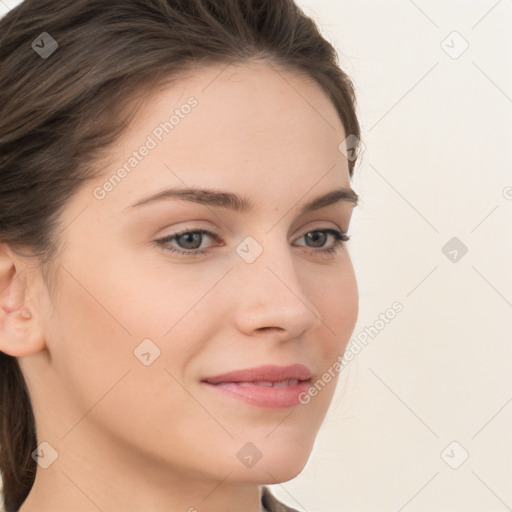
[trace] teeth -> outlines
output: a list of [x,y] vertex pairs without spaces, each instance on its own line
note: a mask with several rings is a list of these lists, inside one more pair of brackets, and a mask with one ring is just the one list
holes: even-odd
[[298,379],[290,379],[288,380],[277,382],[274,383],[274,387],[285,387],[294,386],[298,384]]
[[290,380],[285,380],[277,382],[267,381],[242,382],[237,382],[238,385],[242,387],[252,386],[271,387],[278,387],[282,388],[285,387],[294,386],[298,384],[298,379],[288,379]]
[[253,382],[236,382],[236,384],[242,387],[253,386],[270,387],[274,384],[270,381],[255,381]]

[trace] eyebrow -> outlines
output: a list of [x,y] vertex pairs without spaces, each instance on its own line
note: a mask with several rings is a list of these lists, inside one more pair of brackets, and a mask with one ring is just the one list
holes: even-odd
[[[184,200],[212,207],[216,207],[229,209],[243,213],[248,212],[254,208],[254,204],[247,198],[234,193],[212,189],[182,188],[171,188],[142,199],[128,206],[127,208],[134,208],[166,200]],[[359,201],[359,196],[353,189],[342,187],[333,190],[323,195],[317,197],[305,204],[300,211],[300,216],[339,202],[350,202],[356,207]]]

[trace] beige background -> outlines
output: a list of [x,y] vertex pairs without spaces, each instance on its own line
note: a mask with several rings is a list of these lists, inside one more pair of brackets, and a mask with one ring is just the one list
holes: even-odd
[[[353,186],[363,198],[352,223],[350,248],[359,282],[360,314],[353,338],[370,328],[396,300],[404,309],[369,340],[343,373],[338,395],[324,424],[307,467],[297,479],[272,487],[276,495],[302,512],[431,512],[499,512],[512,509],[512,443],[511,439],[512,413],[512,184],[512,0],[383,0],[299,0],[299,4],[317,19],[324,34],[338,47],[342,64],[353,78],[358,92],[365,149]],[[454,236],[469,249],[467,254],[446,251],[454,263],[441,250]],[[0,2],[0,15],[19,2],[4,0]]]

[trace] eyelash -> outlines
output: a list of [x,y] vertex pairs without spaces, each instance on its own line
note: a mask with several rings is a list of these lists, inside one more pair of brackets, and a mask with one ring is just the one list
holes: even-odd
[[[188,256],[193,257],[210,252],[213,248],[205,249],[184,250],[166,245],[172,240],[187,234],[198,234],[210,236],[213,239],[218,241],[219,237],[214,233],[207,230],[199,229],[195,230],[185,230],[154,241],[165,251],[177,254],[181,256]],[[328,228],[329,229],[317,229],[309,231],[304,234],[300,238],[312,233],[326,233],[334,237],[334,244],[330,247],[326,249],[313,249],[310,253],[316,254],[320,253],[326,256],[332,256],[339,250],[351,239],[347,234],[337,230]]]

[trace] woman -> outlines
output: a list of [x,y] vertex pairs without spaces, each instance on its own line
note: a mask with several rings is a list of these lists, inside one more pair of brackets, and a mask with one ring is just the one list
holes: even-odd
[[0,466],[6,511],[49,511],[290,511],[273,497],[266,485],[290,480],[304,468],[334,392],[343,353],[355,325],[358,309],[357,285],[346,242],[348,227],[357,196],[350,186],[360,133],[352,84],[337,63],[336,51],[320,34],[315,24],[290,0],[26,0],[0,21],[0,419]]

